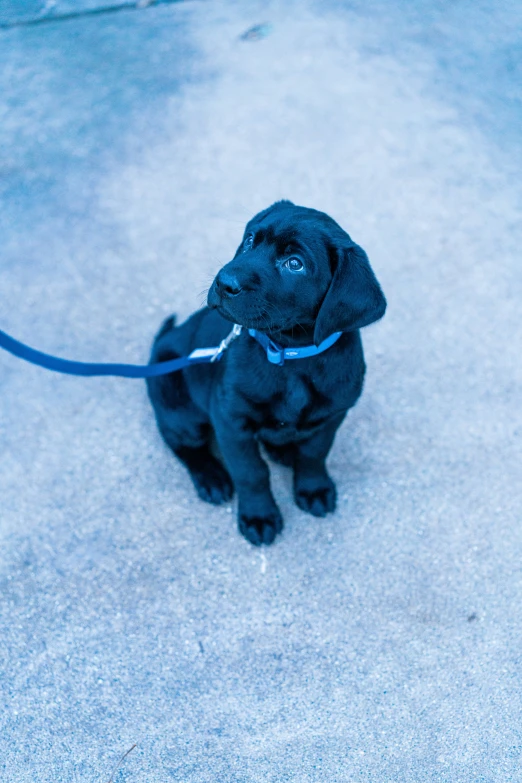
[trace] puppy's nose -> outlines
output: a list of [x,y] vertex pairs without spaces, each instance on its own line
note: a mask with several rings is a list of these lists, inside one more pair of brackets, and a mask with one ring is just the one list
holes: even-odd
[[235,296],[241,292],[242,288],[236,275],[223,269],[218,275],[216,282],[220,295],[230,297]]

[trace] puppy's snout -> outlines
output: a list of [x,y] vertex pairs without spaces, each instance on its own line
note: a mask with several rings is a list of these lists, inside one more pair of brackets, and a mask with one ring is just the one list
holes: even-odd
[[220,295],[223,297],[233,297],[238,295],[243,289],[243,288],[236,275],[223,269],[218,275],[216,279],[216,286]]

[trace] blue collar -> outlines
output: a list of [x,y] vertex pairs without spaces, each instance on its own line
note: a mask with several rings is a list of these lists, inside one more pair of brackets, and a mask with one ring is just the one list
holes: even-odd
[[285,360],[305,358],[315,356],[323,352],[332,346],[341,336],[342,332],[335,332],[323,341],[319,346],[311,345],[299,347],[291,347],[285,348],[277,344],[265,335],[254,329],[248,329],[249,333],[266,351],[267,357],[269,362],[276,365],[283,365]]

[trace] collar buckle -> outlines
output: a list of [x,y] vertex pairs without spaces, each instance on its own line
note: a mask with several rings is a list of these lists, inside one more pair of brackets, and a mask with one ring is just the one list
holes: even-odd
[[278,346],[271,341],[269,341],[266,349],[268,361],[273,364],[280,366],[284,364],[285,357],[285,353],[284,349]]

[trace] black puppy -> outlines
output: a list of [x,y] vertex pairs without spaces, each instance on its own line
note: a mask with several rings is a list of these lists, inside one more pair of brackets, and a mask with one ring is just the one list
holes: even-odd
[[[337,429],[362,392],[365,366],[359,329],[383,317],[387,303],[363,250],[326,214],[281,200],[250,220],[234,259],[220,270],[209,291],[207,307],[195,313],[183,324],[175,328],[173,316],[164,323],[153,345],[151,362],[160,362],[191,353],[196,348],[216,345],[229,334],[233,322],[244,327],[239,337],[231,343],[219,362],[197,366],[148,381],[149,393],[162,437],[189,471],[200,498],[214,504],[231,500],[235,487],[238,494],[239,531],[254,545],[271,543],[284,524],[270,489],[268,467],[260,452],[261,443],[270,458],[294,469],[294,499],[301,509],[319,517],[336,509],[336,489],[324,466]],[[213,455],[212,446],[215,442],[225,465]]]

